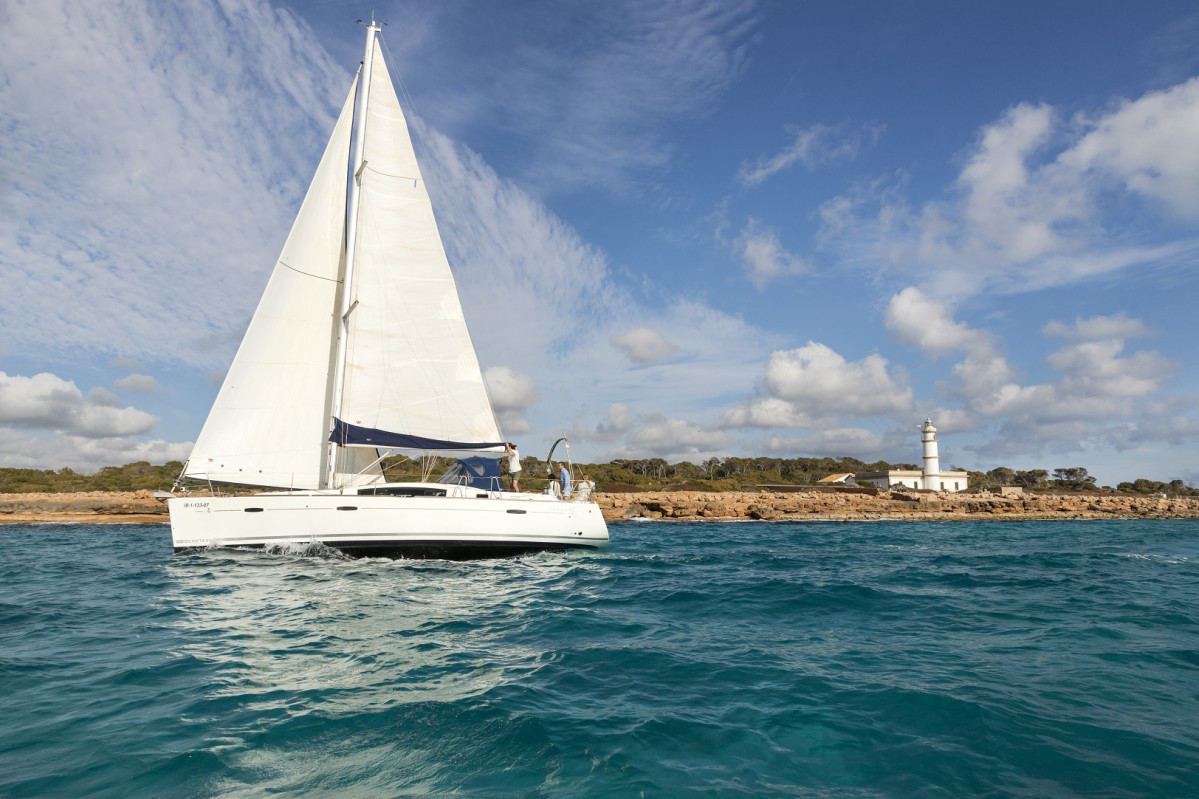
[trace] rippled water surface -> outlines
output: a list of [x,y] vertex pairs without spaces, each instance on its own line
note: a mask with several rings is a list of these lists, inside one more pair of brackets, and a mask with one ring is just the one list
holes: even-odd
[[1199,522],[1123,522],[633,523],[611,525],[611,549],[476,562],[344,560],[332,552],[272,553],[219,550],[174,557],[166,526],[14,525],[0,531],[0,796],[819,796],[824,797],[1199,796]]

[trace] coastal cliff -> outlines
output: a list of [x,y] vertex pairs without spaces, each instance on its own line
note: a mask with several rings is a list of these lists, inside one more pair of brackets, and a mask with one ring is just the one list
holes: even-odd
[[[870,493],[787,491],[597,493],[595,499],[607,521],[638,519],[692,521],[761,520],[1011,519],[1199,518],[1199,498],[1104,493],[1010,494],[973,493],[967,494],[885,491]],[[168,507],[150,491],[129,492],[43,493],[0,494],[0,524],[42,522],[126,523],[133,522],[166,523]]]

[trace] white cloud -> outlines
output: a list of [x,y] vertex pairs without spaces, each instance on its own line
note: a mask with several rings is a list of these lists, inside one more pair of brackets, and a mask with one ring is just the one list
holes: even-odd
[[1076,318],[1073,326],[1057,321],[1051,321],[1042,328],[1044,335],[1062,338],[1068,341],[1106,341],[1118,339],[1138,338],[1152,335],[1150,331],[1141,320],[1129,318],[1124,312],[1113,316],[1104,316],[1087,319]]
[[1043,326],[1043,334],[1066,340],[1067,344],[1047,356],[1046,364],[1061,374],[1059,380],[1030,385],[1021,385],[1017,371],[997,350],[995,337],[954,320],[947,304],[929,299],[913,287],[893,296],[886,314],[887,323],[897,340],[935,354],[959,351],[965,356],[951,368],[952,382],[940,388],[961,403],[959,425],[961,429],[978,428],[982,419],[1001,423],[1006,436],[1042,447],[1061,443],[1061,438],[1080,435],[1077,423],[1086,422],[1086,439],[1098,440],[1104,428],[1137,412],[1130,400],[1157,394],[1177,366],[1156,352],[1142,351],[1123,356],[1126,339],[1150,334],[1142,322],[1122,314],[1076,319],[1072,326],[1055,320]]
[[46,469],[55,470],[68,467],[82,473],[91,473],[103,467],[142,461],[161,463],[172,461],[185,461],[192,447],[192,442],[172,443],[157,439],[146,441],[127,436],[96,438],[66,434],[59,432],[44,436],[0,426],[0,467]]
[[998,122],[985,129],[975,152],[958,178],[966,194],[963,216],[968,237],[966,245],[968,251],[1021,261],[1060,251],[1068,245],[1059,229],[1063,224],[1087,216],[1087,208],[1075,182],[1059,178],[1054,169],[1030,170],[1029,163],[1047,143],[1054,130],[1052,109],[1047,106],[1019,105],[1011,110]]
[[530,432],[530,426],[524,415],[540,398],[535,382],[528,376],[517,372],[507,367],[492,367],[485,370],[484,377],[492,403],[504,431],[507,435],[524,434]]
[[779,277],[799,275],[809,271],[801,258],[789,252],[782,247],[774,231],[764,227],[757,219],[751,219],[743,230],[734,244],[742,260],[750,280],[758,290],[764,289],[767,283]]
[[766,365],[764,377],[755,395],[725,410],[719,420],[723,428],[820,428],[826,433],[839,429],[839,417],[863,417],[910,413],[913,393],[902,373],[894,377],[888,370],[888,361],[875,353],[855,362],[849,362],[825,344],[810,342],[803,348],[773,352]]
[[1060,407],[1055,387],[1049,384],[1023,386],[1016,382],[1017,373],[1004,357],[994,353],[971,354],[953,367],[952,374],[957,384],[948,389],[949,393],[963,403],[966,408],[986,418],[1017,416],[1028,419],[1038,415],[1044,416],[1049,409]]
[[668,459],[676,459],[714,451],[729,446],[730,440],[725,432],[717,430],[706,430],[700,425],[691,421],[656,417],[628,439],[633,450],[648,455],[654,453],[667,453]]
[[1136,449],[1148,444],[1161,442],[1173,446],[1191,446],[1194,441],[1199,440],[1199,419],[1195,416],[1199,403],[1199,395],[1190,395],[1152,399],[1141,404],[1136,417],[1117,422],[1110,435],[1111,439],[1118,450]]
[[660,332],[643,326],[609,338],[610,344],[635,363],[643,365],[667,360],[676,354],[679,348],[666,340]]
[[[679,351],[671,360],[633,367],[616,349],[598,340],[572,354],[568,374],[557,377],[573,389],[563,406],[577,409],[576,421],[567,428],[573,440],[593,439],[615,448],[623,436],[631,439],[631,419],[657,415],[677,419],[708,420],[733,399],[743,397],[759,376],[770,351],[781,344],[781,340],[736,317],[718,311],[703,303],[678,300],[662,310],[630,306],[652,329],[661,331],[665,339],[678,343]],[[611,418],[596,431],[596,416],[613,413],[612,408],[625,409],[617,420]]]
[[497,418],[501,427],[501,431],[508,437],[527,434],[531,432],[532,428],[527,418],[511,410],[497,410]]
[[91,438],[127,436],[147,432],[159,422],[158,418],[132,407],[113,407],[111,394],[101,389],[99,394],[94,391],[86,398],[75,384],[48,373],[38,374],[32,377],[11,376],[0,371],[0,423],[25,428],[57,430],[70,435]]
[[915,287],[909,287],[892,297],[885,312],[885,322],[898,342],[917,347],[931,355],[941,355],[954,350],[975,350],[991,347],[991,339],[987,334],[969,329],[967,325],[953,320],[946,304],[929,298]]
[[1140,351],[1121,358],[1127,338],[1145,336],[1149,333],[1141,322],[1122,315],[1077,320],[1072,329],[1056,321],[1044,327],[1045,334],[1061,336],[1071,343],[1049,355],[1046,363],[1064,374],[1060,389],[1068,398],[1100,398],[1143,397],[1157,392],[1178,366],[1154,351]]
[[874,353],[852,363],[824,344],[810,342],[799,349],[773,352],[767,365],[764,386],[771,396],[797,403],[806,410],[860,416],[907,412],[912,403],[912,390],[904,384],[904,377],[895,378],[888,372],[888,360]]
[[897,451],[893,437],[861,428],[839,428],[821,431],[801,437],[791,437],[773,436],[762,442],[762,448],[766,451],[785,457],[855,457],[868,461],[880,458],[882,453]]
[[604,455],[604,459],[660,457],[670,462],[686,460],[697,462],[727,451],[732,442],[727,433],[720,430],[710,430],[695,422],[676,418],[667,418],[660,414],[649,414],[640,416],[625,416],[621,443],[612,448]]
[[156,379],[149,375],[133,373],[126,376],[115,381],[113,385],[114,389],[121,392],[132,393],[144,393],[148,394],[157,393],[159,389],[159,385]]
[[635,421],[635,415],[628,405],[621,403],[614,403],[607,408],[607,420],[596,425],[595,433],[600,439],[611,440],[633,428]]
[[740,427],[783,428],[811,428],[826,424],[834,423],[834,416],[815,417],[808,413],[799,409],[791,402],[775,397],[765,397],[759,396],[725,411],[722,420],[724,426],[734,428]]
[[122,404],[122,400],[117,395],[105,388],[101,387],[94,387],[87,392],[87,401],[98,406],[120,408]]
[[[926,315],[933,328],[949,331],[932,347],[937,353],[953,350],[965,355],[951,370],[952,381],[940,388],[962,404],[952,411],[938,410],[936,418],[951,421],[958,430],[984,429],[986,422],[999,425],[988,442],[972,448],[991,457],[1012,454],[1028,454],[1110,448],[1132,440],[1136,424],[1127,420],[1143,418],[1155,404],[1165,402],[1158,396],[1178,366],[1154,350],[1124,354],[1127,339],[1150,335],[1143,323],[1124,314],[1076,319],[1072,325],[1053,320],[1042,328],[1045,335],[1066,340],[1066,344],[1046,356],[1046,364],[1060,374],[1059,379],[1029,385],[1021,384],[1017,370],[996,349],[995,337],[953,320],[946,306],[905,291],[893,299],[894,314],[888,313],[888,321],[905,343],[930,348],[919,332],[904,328]],[[1192,425],[1179,424],[1176,435],[1186,437]]]
[[928,412],[928,417],[934,420],[941,434],[950,433],[967,433],[979,431],[983,426],[981,416],[967,409],[938,406]]
[[1172,213],[1185,218],[1199,218],[1199,149],[1194,145],[1199,139],[1199,76],[1165,90],[1152,92],[1134,101],[1122,101],[1115,110],[1099,118],[1090,126],[1091,130],[1060,158],[1061,165],[1080,174],[1092,170],[1119,179],[1130,190],[1155,200]]
[[[738,182],[745,186],[756,186],[772,176],[797,164],[812,168],[831,161],[854,158],[862,145],[863,134],[853,134],[841,129],[822,124],[818,124],[803,128],[789,125],[788,130],[794,140],[778,153],[768,158],[762,158],[753,164],[743,163],[737,175]],[[877,127],[864,134],[872,139],[876,139],[882,134],[882,128]]]
[[507,367],[491,367],[485,371],[484,376],[493,405],[497,409],[511,409],[523,411],[540,399],[536,385],[532,379]]
[[1199,219],[1199,153],[1188,143],[1199,139],[1199,77],[1133,100],[1121,100],[1106,112],[1066,119],[1051,105],[1018,104],[981,130],[956,181],[956,196],[912,206],[901,196],[902,176],[826,201],[821,208],[822,227],[817,239],[824,245],[840,247],[845,263],[903,270],[917,276],[919,289],[931,297],[957,297],[989,291],[1017,293],[1073,284],[1136,266],[1179,264],[1199,251],[1199,238],[1170,221]]

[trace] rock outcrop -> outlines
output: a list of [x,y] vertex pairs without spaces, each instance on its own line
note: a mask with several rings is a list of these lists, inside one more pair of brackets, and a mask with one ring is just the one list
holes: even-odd
[[653,492],[622,494],[597,494],[595,498],[607,521],[639,518],[677,520],[797,520],[956,519],[1001,518],[1010,519],[1199,518],[1199,498],[1168,498],[1160,496],[1116,494],[1007,494],[880,491],[877,496],[855,493],[761,491],[757,492]]
[[0,524],[38,522],[72,522],[105,523],[148,522],[160,523],[168,520],[167,504],[155,498],[151,490],[131,492],[35,493],[0,494]]

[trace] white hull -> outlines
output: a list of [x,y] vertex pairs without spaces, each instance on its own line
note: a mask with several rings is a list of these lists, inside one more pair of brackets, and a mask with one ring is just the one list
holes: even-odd
[[305,492],[218,497],[176,497],[168,500],[174,551],[211,547],[253,547],[322,544],[354,556],[465,558],[505,556],[534,551],[605,547],[608,542],[607,528],[595,502],[566,501],[535,494],[490,493],[472,497],[363,495]]

